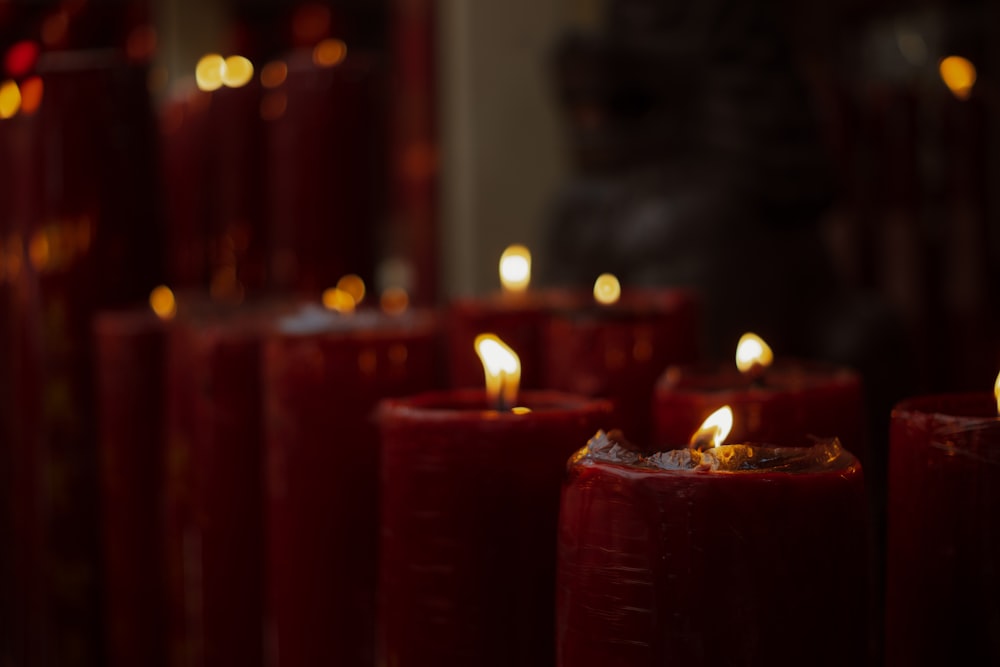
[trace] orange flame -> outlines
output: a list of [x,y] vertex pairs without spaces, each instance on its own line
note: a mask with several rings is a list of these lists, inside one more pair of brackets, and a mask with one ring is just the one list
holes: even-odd
[[690,440],[690,446],[701,449],[720,446],[728,436],[733,426],[733,413],[730,407],[726,405],[709,415],[698,430],[693,434]]
[[175,297],[171,289],[164,285],[160,285],[152,290],[149,297],[149,304],[154,313],[162,320],[169,320],[174,318],[177,311],[177,307]]
[[498,337],[494,334],[486,333],[476,337],[474,346],[484,368],[486,389],[489,400],[503,410],[515,405],[518,393],[521,371],[519,356]]

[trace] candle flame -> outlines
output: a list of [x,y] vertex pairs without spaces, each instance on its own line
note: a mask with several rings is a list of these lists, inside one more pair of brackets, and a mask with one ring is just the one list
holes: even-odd
[[322,303],[327,309],[336,311],[340,313],[347,314],[353,313],[356,305],[355,300],[351,294],[339,288],[333,287],[325,290],[322,295]]
[[1000,414],[1000,373],[998,373],[995,383],[994,388],[994,395],[997,402],[997,406],[998,414]]
[[502,254],[499,263],[499,270],[500,278],[504,291],[515,292],[523,292],[528,288],[531,277],[531,255],[529,250],[523,245],[514,244],[507,247]]
[[508,406],[514,406],[516,402],[521,372],[520,360],[517,354],[498,337],[493,334],[488,333],[477,336],[474,346],[484,368],[486,389],[489,400],[503,410]]
[[347,274],[339,279],[337,283],[336,288],[347,293],[353,298],[355,305],[360,305],[366,294],[366,287],[364,281],[357,274]]
[[763,339],[751,332],[746,332],[739,340],[736,351],[736,365],[741,373],[747,373],[769,367],[773,361],[773,353],[771,349]]
[[702,424],[700,428],[693,434],[690,440],[690,446],[701,449],[720,446],[728,436],[733,426],[733,413],[730,407],[726,405],[712,413]]
[[225,61],[221,55],[217,54],[207,54],[198,61],[195,71],[196,83],[199,89],[206,92],[210,92],[218,89],[222,87],[225,68]]
[[967,59],[959,56],[948,56],[939,62],[939,72],[942,80],[956,98],[965,101],[971,96],[971,91],[977,80],[977,72],[973,63]]
[[621,286],[619,281],[615,275],[608,273],[604,273],[597,278],[594,284],[593,292],[595,300],[600,304],[605,305],[610,305],[618,302],[621,295]]
[[398,287],[393,287],[385,290],[380,297],[380,304],[383,311],[389,315],[399,315],[405,312],[408,308],[409,302],[409,298],[406,290]]
[[175,317],[177,310],[175,297],[171,289],[164,285],[160,285],[152,290],[149,297],[149,304],[154,313],[162,320],[169,320]]
[[244,56],[234,55],[226,58],[221,69],[221,82],[226,86],[232,88],[239,88],[249,83],[253,76],[254,70],[252,62]]

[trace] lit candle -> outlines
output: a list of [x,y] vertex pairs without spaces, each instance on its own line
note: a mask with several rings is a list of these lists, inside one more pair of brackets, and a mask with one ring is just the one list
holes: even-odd
[[830,667],[865,663],[867,657],[866,502],[860,465],[834,440],[797,448],[785,448],[764,444],[724,444],[733,413],[726,408],[716,413],[691,439],[692,447],[642,454],[617,434],[597,436],[572,458],[564,490],[558,531],[557,640],[558,667],[761,665],[825,665]]
[[617,278],[611,274],[603,274],[595,281],[592,303],[587,306],[560,310],[552,316],[544,332],[545,385],[551,388],[611,399],[615,405],[617,425],[637,441],[648,442],[651,426],[650,399],[656,380],[669,364],[693,362],[699,357],[700,303],[691,292],[678,289],[631,289],[623,291]]
[[653,401],[654,434],[651,443],[659,445],[682,441],[720,404],[729,404],[736,415],[734,439],[738,441],[758,441],[790,446],[806,444],[810,436],[818,438],[836,437],[864,463],[868,463],[863,412],[861,379],[858,374],[849,369],[819,362],[774,358],[773,352],[764,340],[748,332],[741,338],[736,351],[736,363],[673,366],[667,369],[655,387]]
[[891,413],[890,438],[886,628],[886,665],[927,665],[944,664],[983,665],[1000,663],[1000,635],[995,628],[1000,615],[1000,534],[994,524],[1000,503],[1000,375],[992,396],[986,393],[927,396],[902,400]]
[[[371,412],[380,399],[439,388],[443,384],[436,317],[421,309],[392,314],[353,308],[354,300],[361,301],[363,290],[355,283],[350,308],[345,313],[309,307],[279,320],[265,347],[263,368],[264,390],[267,568],[270,657],[271,667],[372,666],[375,641],[375,586],[378,532],[378,434]],[[353,281],[340,280],[338,290],[345,292]]]
[[[610,418],[610,406],[604,402],[552,392],[516,392],[516,360],[502,344],[479,345],[483,367],[492,377],[489,396],[481,390],[458,390],[389,401],[382,408],[381,548],[378,664],[499,667],[551,665],[554,658],[553,636],[555,555],[554,546],[559,490],[568,455]],[[500,403],[514,409],[496,410]],[[507,374],[506,384],[496,376]]]

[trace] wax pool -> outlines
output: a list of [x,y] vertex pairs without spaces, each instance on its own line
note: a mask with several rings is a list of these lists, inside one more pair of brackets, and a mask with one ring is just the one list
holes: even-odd
[[551,392],[524,392],[519,402],[533,411],[527,414],[493,412],[481,391],[468,390],[424,395],[385,403],[381,416],[383,442],[382,463],[379,664],[436,667],[469,667],[550,666],[554,660],[553,631],[554,606],[555,534],[560,488],[567,456],[607,421],[611,409],[608,403]]
[[1000,664],[1000,529],[996,521],[1000,508],[1000,420],[995,399],[987,394],[932,396],[909,399],[896,406],[891,417],[890,444],[886,632],[887,665],[977,665]]
[[601,435],[573,457],[563,492],[558,537],[557,650],[559,667],[622,667],[742,665],[857,665],[867,660],[866,504],[861,469],[855,458],[832,440],[809,448],[782,448],[765,445],[724,446],[702,454],[691,450],[665,451],[646,458]]

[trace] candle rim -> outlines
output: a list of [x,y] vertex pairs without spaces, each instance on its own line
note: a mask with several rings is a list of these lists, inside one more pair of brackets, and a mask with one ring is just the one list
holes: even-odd
[[[379,420],[391,419],[440,422],[463,421],[474,415],[487,417],[484,421],[507,420],[535,420],[560,419],[567,415],[582,413],[612,413],[612,406],[609,401],[563,392],[547,390],[522,390],[519,394],[518,407],[522,406],[530,408],[530,413],[516,414],[510,411],[499,412],[491,408],[485,389],[466,388],[425,392],[408,397],[384,399],[378,408]],[[463,407],[461,403],[468,403],[469,407]],[[544,405],[538,405],[541,398]]]
[[[782,357],[777,359],[761,374],[766,378],[796,379],[801,381],[776,386],[767,384],[751,384],[743,373],[738,370],[732,361],[707,361],[670,365],[658,378],[655,388],[656,394],[683,395],[727,394],[737,392],[746,392],[771,395],[796,393],[831,386],[862,386],[862,377],[855,368],[824,360],[793,357]],[[791,369],[803,369],[804,373],[797,375],[788,375]]]
[[892,408],[891,418],[895,420],[909,414],[916,414],[932,416],[942,420],[953,420],[991,422],[1000,421],[1000,415],[998,415],[996,399],[992,392],[978,392],[942,393],[913,396],[902,399]]

